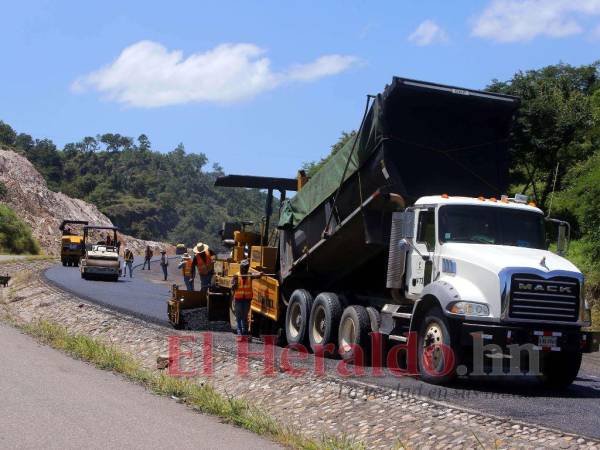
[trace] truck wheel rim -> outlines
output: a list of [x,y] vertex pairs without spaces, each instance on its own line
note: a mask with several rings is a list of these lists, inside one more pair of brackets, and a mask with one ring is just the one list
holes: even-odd
[[341,328],[341,336],[340,340],[341,348],[344,352],[348,352],[352,350],[351,344],[356,344],[356,330],[354,322],[351,317],[347,317],[343,322]]
[[300,306],[297,302],[292,305],[290,313],[290,317],[288,325],[291,337],[296,338],[300,334],[300,330],[302,322],[302,314]]
[[323,307],[319,305],[315,311],[315,317],[312,328],[313,339],[315,343],[319,344],[323,342],[324,338],[326,320],[326,316],[325,311]]
[[437,322],[431,322],[426,329],[424,343],[423,342],[424,350],[424,356],[428,365],[433,368],[439,368],[444,357],[443,352],[442,345],[444,341],[443,338],[443,332],[440,326]]

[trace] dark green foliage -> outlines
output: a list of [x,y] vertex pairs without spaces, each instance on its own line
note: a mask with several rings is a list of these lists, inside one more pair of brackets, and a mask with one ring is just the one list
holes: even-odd
[[27,253],[28,254],[39,254],[40,250],[39,245],[36,240],[32,237],[30,227],[19,219],[13,210],[6,205],[0,204],[0,252],[4,253],[17,254]]
[[33,138],[25,134],[16,135],[12,142],[20,153],[27,157],[42,174],[51,189],[94,203],[104,213],[124,232],[140,238],[184,243],[190,246],[200,241],[207,242],[216,248],[220,243],[218,233],[223,221],[246,220],[260,221],[266,196],[256,190],[234,189],[218,189],[213,186],[216,177],[224,173],[218,164],[213,165],[213,171],[204,171],[208,160],[204,154],[187,153],[182,143],[170,152],[164,153],[152,150],[150,141],[146,135],[140,135],[136,142],[131,138],[117,134],[107,133],[96,137],[85,137],[81,141],[67,144],[63,150],[58,150],[50,140]]
[[13,146],[17,137],[15,132],[11,126],[0,120],[0,143],[9,146]]
[[532,195],[536,202],[542,207],[546,206],[548,197],[554,187],[554,177],[557,166],[556,188],[560,189],[565,175],[571,167],[584,160],[598,147],[599,140],[590,133],[596,126],[597,120],[593,113],[591,98],[595,90],[600,87],[599,76],[600,61],[594,64],[577,67],[561,64],[545,67],[541,69],[518,73],[508,82],[493,81],[487,90],[518,96],[523,100],[515,123],[511,148],[513,162],[511,172],[513,184],[521,190]]
[[572,168],[565,177],[565,189],[557,194],[553,202],[555,206],[557,213],[570,218],[575,226],[575,236],[582,238],[586,245],[587,252],[592,260],[600,262],[600,149],[594,155],[584,162]]
[[6,185],[2,182],[0,180],[0,200],[5,198],[8,192]]

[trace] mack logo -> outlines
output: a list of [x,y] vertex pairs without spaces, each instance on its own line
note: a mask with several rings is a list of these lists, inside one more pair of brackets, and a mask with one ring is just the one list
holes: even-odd
[[569,286],[565,286],[549,285],[529,283],[519,283],[518,289],[522,291],[545,292],[549,293],[572,294],[572,288]]

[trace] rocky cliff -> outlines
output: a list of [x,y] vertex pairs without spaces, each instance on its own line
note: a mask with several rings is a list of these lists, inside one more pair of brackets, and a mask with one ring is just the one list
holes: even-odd
[[[34,237],[38,240],[43,251],[51,255],[56,255],[60,253],[60,224],[64,219],[85,220],[95,225],[109,226],[113,224],[109,218],[100,212],[96,206],[81,200],[71,198],[63,193],[50,191],[43,177],[28,160],[15,152],[4,148],[0,148],[0,181],[7,187],[7,193],[2,202],[9,206],[27,223],[31,226]],[[144,241],[125,235],[119,235],[120,239],[137,254],[142,254],[146,245],[168,249],[169,253],[173,253],[173,248],[166,244],[150,241]]]

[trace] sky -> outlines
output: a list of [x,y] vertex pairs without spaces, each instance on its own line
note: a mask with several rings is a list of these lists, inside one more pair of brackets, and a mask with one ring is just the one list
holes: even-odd
[[563,62],[574,65],[589,64],[600,58],[600,0],[529,0],[321,1],[123,1],[84,2],[23,0],[19,2],[3,1],[0,34],[0,120],[36,138],[51,138],[59,147],[87,136],[110,132],[135,137],[146,133],[155,150],[170,151],[182,142],[188,152],[204,152],[211,163],[219,163],[226,173],[294,177],[302,163],[323,157],[342,132],[358,128],[367,94],[380,93],[394,75],[482,90],[492,79],[509,80],[515,72]]

